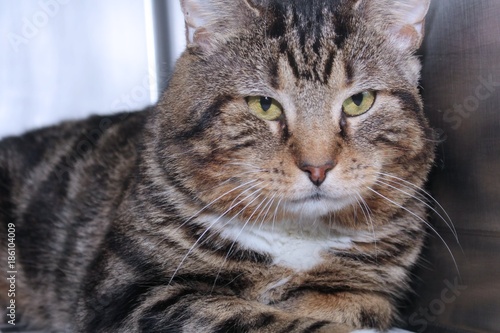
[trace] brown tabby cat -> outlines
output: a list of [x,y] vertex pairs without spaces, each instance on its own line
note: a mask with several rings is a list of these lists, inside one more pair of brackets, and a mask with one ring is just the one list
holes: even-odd
[[[15,297],[7,296],[11,281],[1,278],[2,310],[15,301],[16,314],[32,325],[57,332],[162,332],[166,333],[235,332],[321,332],[340,333],[365,328],[387,329],[396,321],[398,301],[407,288],[409,271],[416,261],[424,239],[426,204],[417,196],[432,163],[434,146],[418,92],[420,63],[413,54],[421,43],[428,0],[181,0],[187,27],[188,48],[178,62],[169,86],[157,106],[141,112],[69,122],[3,140],[0,144],[0,184],[1,272],[16,271]],[[5,254],[15,254],[14,267]],[[8,232],[16,236],[8,245]]]

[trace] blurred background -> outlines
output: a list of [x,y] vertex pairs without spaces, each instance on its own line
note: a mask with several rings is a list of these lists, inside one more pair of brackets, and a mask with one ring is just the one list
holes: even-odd
[[[449,228],[440,216],[433,214],[430,221],[440,236],[431,231],[423,259],[414,273],[414,293],[410,296],[402,317],[405,327],[413,332],[444,333],[500,333],[500,0],[433,0],[426,25],[427,35],[420,53],[423,61],[422,90],[427,114],[439,140],[437,161],[429,183],[429,190],[444,208],[455,226],[456,232]],[[184,23],[177,0],[0,0],[0,137],[21,133],[25,130],[97,113],[103,114],[126,110],[136,110],[156,102],[168,79],[173,63],[184,47]],[[441,216],[448,219],[438,207]]]
[[132,0],[0,0],[0,137],[21,133],[26,130],[52,124],[64,119],[75,119],[88,115],[140,109],[157,101],[159,92],[164,86],[174,62],[184,48],[184,22],[178,1]]

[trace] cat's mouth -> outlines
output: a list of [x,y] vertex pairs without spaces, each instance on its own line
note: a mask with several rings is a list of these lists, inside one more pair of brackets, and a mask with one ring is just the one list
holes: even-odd
[[319,201],[328,200],[332,200],[331,198],[323,194],[319,193],[314,193],[314,194],[298,199],[291,200],[292,203],[304,203],[312,201]]
[[353,204],[352,198],[349,196],[339,197],[323,194],[325,193],[313,193],[302,197],[290,199],[285,206],[287,211],[298,214],[303,217],[307,216],[314,217],[324,216],[336,211],[341,210]]

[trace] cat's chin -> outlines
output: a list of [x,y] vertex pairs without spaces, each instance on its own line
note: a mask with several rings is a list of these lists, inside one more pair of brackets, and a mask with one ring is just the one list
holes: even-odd
[[297,200],[290,200],[283,206],[287,213],[299,216],[300,218],[309,219],[313,219],[327,216],[331,214],[342,210],[354,204],[352,197],[343,197],[333,198],[320,194],[316,194]]

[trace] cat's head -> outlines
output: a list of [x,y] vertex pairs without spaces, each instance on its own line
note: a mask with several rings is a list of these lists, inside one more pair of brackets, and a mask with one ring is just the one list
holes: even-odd
[[374,223],[382,223],[415,193],[415,186],[423,185],[433,158],[433,146],[418,91],[420,64],[414,53],[422,42],[424,18],[429,6],[428,0],[181,0],[186,22],[188,47],[178,63],[169,88],[160,101],[155,121],[157,158],[164,171],[180,192],[195,197],[198,205],[213,213],[258,223],[270,223],[276,219],[290,219],[310,224],[322,219],[342,225],[359,228],[367,227],[366,215],[372,214],[381,217]]

